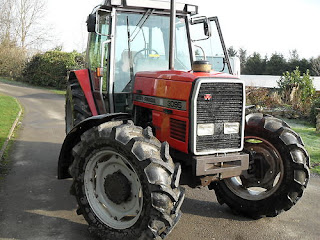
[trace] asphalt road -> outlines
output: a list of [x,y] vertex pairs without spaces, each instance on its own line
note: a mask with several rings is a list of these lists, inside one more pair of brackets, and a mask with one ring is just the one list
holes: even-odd
[[[20,87],[0,83],[0,92],[17,98],[24,107],[24,116],[21,127],[11,153],[11,163],[9,172],[0,183],[0,240],[11,239],[53,240],[57,239],[70,240],[85,240],[94,239],[87,233],[87,225],[83,218],[75,213],[76,203],[73,197],[69,195],[70,180],[57,180],[56,174],[59,151],[64,138],[64,97],[56,95],[44,90]],[[182,207],[183,215],[179,223],[167,239],[172,240],[188,240],[199,239],[208,240],[233,239],[237,240],[246,239],[252,239],[256,240],[263,239],[320,239],[320,177],[312,177],[303,197],[290,211],[286,212],[275,218],[266,218],[258,220],[253,220],[233,215],[227,207],[218,204],[213,192],[206,189],[193,189],[187,188],[186,198]]]

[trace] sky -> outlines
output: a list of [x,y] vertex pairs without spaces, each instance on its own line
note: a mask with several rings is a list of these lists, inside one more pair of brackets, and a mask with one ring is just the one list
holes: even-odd
[[[296,49],[300,58],[308,58],[320,56],[320,31],[318,30],[320,21],[320,0],[222,0],[183,0],[187,3],[192,3],[196,2],[199,6],[199,15],[212,16],[218,16],[225,42],[228,47],[232,46],[236,49],[242,48],[247,50],[249,55],[255,51],[260,53],[263,57],[266,55],[270,57],[275,52],[283,54],[286,58],[290,57],[289,52]],[[45,47],[48,49],[58,46],[63,46],[63,51],[84,51],[86,47],[87,37],[86,26],[85,22],[87,17],[91,12],[94,7],[102,2],[101,0],[47,0],[47,12],[44,22],[48,27],[48,34],[52,40]]]

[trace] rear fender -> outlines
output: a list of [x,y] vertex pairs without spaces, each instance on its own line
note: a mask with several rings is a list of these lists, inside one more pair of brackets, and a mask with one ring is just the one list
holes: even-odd
[[98,114],[95,102],[93,96],[92,91],[89,74],[89,70],[87,69],[80,69],[82,70],[78,70],[72,71],[70,72],[69,79],[77,79],[80,84],[80,85],[85,96],[91,112],[93,116],[97,116]]
[[81,122],[74,127],[67,135],[62,146],[59,157],[58,168],[58,179],[63,179],[71,177],[68,170],[73,161],[72,149],[80,140],[81,135],[86,131],[91,128],[99,125],[103,123],[115,120],[127,120],[132,119],[130,115],[126,113],[115,113],[113,114],[107,114],[95,116],[86,119]]

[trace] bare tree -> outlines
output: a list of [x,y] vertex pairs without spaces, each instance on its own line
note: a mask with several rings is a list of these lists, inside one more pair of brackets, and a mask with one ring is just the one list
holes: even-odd
[[289,52],[290,58],[289,56],[289,61],[292,61],[290,62],[295,61],[299,61],[300,60],[298,52],[296,49],[292,49],[294,50],[290,50]]
[[0,76],[15,77],[19,76],[23,68],[30,50],[41,46],[46,36],[44,33],[44,27],[41,23],[44,17],[45,5],[45,0],[0,0]]
[[4,0],[0,0],[0,41],[3,42],[10,42],[14,40],[13,37],[12,33],[13,21],[13,1],[7,0],[9,1]]
[[0,38],[3,42],[5,39],[17,43],[20,47],[24,48],[39,46],[46,40],[45,28],[42,23],[45,15],[46,5],[45,0],[0,0]]
[[229,57],[234,57],[239,53],[233,48],[235,47],[231,46],[227,49]]
[[41,20],[43,20],[45,11],[45,2],[42,0],[16,0],[16,16],[17,16],[16,20],[15,29],[18,41],[21,47],[24,48],[31,45],[39,45],[39,43],[45,40],[45,35],[44,28],[41,24]]
[[240,48],[238,52],[238,56],[240,60],[240,63],[241,71],[245,71],[245,68],[248,57],[247,56],[247,50],[246,50],[242,48]]
[[312,70],[314,75],[319,76],[320,76],[320,56],[316,58],[312,58],[311,61]]

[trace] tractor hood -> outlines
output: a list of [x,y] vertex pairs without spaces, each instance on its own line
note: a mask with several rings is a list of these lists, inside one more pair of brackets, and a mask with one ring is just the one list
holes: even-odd
[[189,71],[189,72],[173,70],[166,71],[160,71],[140,72],[136,73],[135,77],[133,93],[139,95],[149,96],[161,98],[172,99],[186,101],[187,105],[191,95],[193,85],[196,80],[200,78],[223,79],[238,79],[236,76],[224,73],[218,72],[209,72],[211,73]]
[[211,71],[210,73],[189,71],[188,72],[175,70],[168,70],[166,71],[160,71],[140,72],[136,73],[136,78],[146,78],[159,79],[177,81],[189,82],[193,82],[195,80],[200,77],[203,78],[203,77],[218,78],[228,78],[237,79],[237,77],[236,76],[220,72]]

